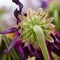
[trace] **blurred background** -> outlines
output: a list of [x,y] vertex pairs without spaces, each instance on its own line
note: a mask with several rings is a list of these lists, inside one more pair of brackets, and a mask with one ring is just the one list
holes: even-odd
[[[22,14],[26,13],[28,8],[30,7],[34,10],[36,11],[39,7],[41,7],[45,10],[48,10],[49,12],[49,16],[50,16],[54,17],[54,21],[52,22],[56,25],[56,29],[60,31],[60,25],[59,27],[60,21],[60,17],[59,19],[60,15],[60,0],[20,0],[20,1],[23,5],[24,6],[22,10]],[[2,0],[0,2],[0,23],[2,26],[4,31],[6,28],[9,28],[16,25],[16,18],[14,16],[14,11],[17,7],[18,10],[19,8],[16,4],[11,1],[13,0],[4,0],[6,1]]]
[[[0,24],[2,25],[3,29],[4,30],[11,27],[16,25],[16,18],[14,16],[14,10],[19,7],[14,3],[13,4],[12,0],[4,0],[6,1],[2,0],[0,2]],[[30,7],[35,10],[36,10],[42,5],[42,1],[45,2],[49,1],[47,0],[20,0],[21,2],[21,4],[22,2],[24,6],[22,12],[22,13],[26,13],[28,8],[29,7]]]
[[13,26],[16,25],[16,20],[14,16],[14,10],[15,10],[17,6],[11,1],[13,0],[4,0],[6,1],[2,0],[0,2],[0,23],[3,28],[3,30],[4,30]]

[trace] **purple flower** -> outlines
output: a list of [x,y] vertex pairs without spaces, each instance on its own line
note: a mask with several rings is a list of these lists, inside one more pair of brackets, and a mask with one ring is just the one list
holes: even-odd
[[49,46],[51,46],[50,43],[51,42],[46,41],[46,46],[47,44],[48,51],[50,58],[50,60],[54,60],[54,59],[51,53],[52,51],[51,47]]
[[48,3],[52,0],[44,0],[42,1],[41,2],[41,6],[44,10],[48,5]]
[[55,33],[55,37],[52,33],[51,36],[52,38],[53,36],[54,42],[55,43],[47,42],[49,41],[46,42],[48,50],[51,60],[55,60],[54,59],[51,53],[54,52],[56,54],[58,55],[56,56],[60,56],[60,36],[59,38],[60,34],[59,36],[60,32],[58,32],[56,31]]
[[21,53],[21,60],[27,60],[28,56],[32,57],[33,56],[37,57],[36,58],[36,60],[44,60],[43,57],[42,53],[40,49],[34,48],[32,44],[27,45],[29,46],[24,46],[24,43],[20,42],[22,41],[19,41],[16,43],[16,47],[19,53],[20,55]]
[[57,31],[55,32],[57,37],[60,38],[60,32]]
[[[26,46],[24,46],[25,43],[22,43],[21,41],[18,41],[18,39],[20,35],[19,31],[20,27],[19,28],[12,28],[7,30],[8,31],[0,32],[0,34],[8,34],[8,33],[13,33],[13,32],[16,32],[16,34],[15,37],[13,39],[12,43],[10,45],[7,50],[4,51],[6,53],[10,52],[10,50],[15,46],[15,43],[17,48],[17,49],[21,55],[21,60],[26,60],[28,58],[29,55],[30,57],[35,56],[36,57],[36,60],[44,60],[43,57],[42,53],[40,49],[34,48],[32,44],[30,44],[26,47]],[[47,44],[48,52],[49,52],[49,56],[50,56],[51,60],[53,60],[53,57],[52,57],[51,52],[53,52],[56,53],[57,55],[60,56],[60,49],[59,49],[59,44],[60,44],[60,37],[59,37],[59,34],[56,33],[56,36],[54,36],[52,35],[53,39],[54,39],[54,43],[47,42],[46,46]],[[22,8],[23,8],[23,6],[22,3],[19,0],[11,0],[14,2],[19,6],[19,10],[17,9],[14,12],[14,14],[17,20],[17,24],[21,22],[20,18],[18,16],[20,14],[21,16]],[[56,43],[56,42],[58,42]],[[57,44],[57,43],[59,43]],[[31,26],[30,26],[31,27]],[[45,27],[44,27],[45,28]],[[30,30],[29,30],[30,31]],[[33,39],[34,40],[34,39]]]
[[55,52],[59,57],[60,55],[60,32],[56,31],[55,34],[56,32],[55,37],[55,42],[54,43],[56,47],[56,51],[52,51]]
[[42,8],[46,8],[47,5],[46,2],[42,1],[42,5],[41,6]]

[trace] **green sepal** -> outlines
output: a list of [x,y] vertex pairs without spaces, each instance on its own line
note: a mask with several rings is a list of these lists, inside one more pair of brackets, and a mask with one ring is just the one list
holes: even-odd
[[27,39],[29,43],[34,43],[35,41],[35,35],[32,33],[30,37]]
[[30,36],[32,32],[31,30],[28,30],[21,35],[23,36],[22,39],[24,40],[30,37]]
[[46,38],[48,41],[53,43],[54,41],[52,37],[47,33],[45,33]]

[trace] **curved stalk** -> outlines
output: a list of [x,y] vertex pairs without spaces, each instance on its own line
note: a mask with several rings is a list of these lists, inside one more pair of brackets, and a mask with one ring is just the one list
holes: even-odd
[[45,37],[41,27],[37,25],[36,24],[33,28],[34,31],[36,35],[37,39],[37,40],[39,44],[38,44],[41,49],[44,59],[45,60],[50,60],[48,52],[45,41]]
[[55,9],[54,12],[54,22],[56,26],[56,29],[60,31],[60,25],[59,27],[60,23],[59,18],[59,13],[57,9]]

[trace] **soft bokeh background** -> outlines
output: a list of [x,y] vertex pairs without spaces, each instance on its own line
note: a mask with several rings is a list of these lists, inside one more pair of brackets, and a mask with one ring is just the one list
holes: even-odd
[[[6,0],[4,1],[4,0],[2,0],[0,1],[0,23],[2,26],[3,27],[3,30],[7,29],[6,29],[16,25],[16,18],[14,17],[14,10],[17,8],[19,9],[19,7],[16,4],[12,2],[12,0]],[[45,7],[45,2],[49,8],[46,8],[49,9],[50,7],[48,5],[49,5],[50,1],[55,1],[55,0],[20,0],[20,1],[23,4],[24,7],[23,7],[22,12],[23,14],[26,13],[28,8],[31,7],[34,10],[36,11],[42,5]],[[50,4],[50,5],[53,5],[53,4]],[[59,0],[57,0],[58,2]],[[44,3],[42,4],[42,2]],[[55,9],[53,8],[53,9]],[[52,9],[51,10],[52,10]]]
[[[3,29],[3,30],[7,30],[6,29],[16,25],[16,18],[14,16],[14,10],[15,10],[17,6],[18,9],[18,7],[14,2],[13,4],[12,0],[1,0],[0,3],[0,24],[2,25]],[[24,7],[22,11],[22,13],[26,13],[28,8],[29,7],[30,7],[35,10],[36,10],[40,7],[41,3],[41,0],[20,0],[21,2],[22,4],[23,2]],[[48,0],[43,0],[46,1]]]
[[16,20],[14,16],[13,12],[17,6],[11,1],[13,0],[1,0],[0,3],[0,24],[2,25],[3,29],[4,30],[8,28],[9,27],[10,28],[12,26],[16,25]]

